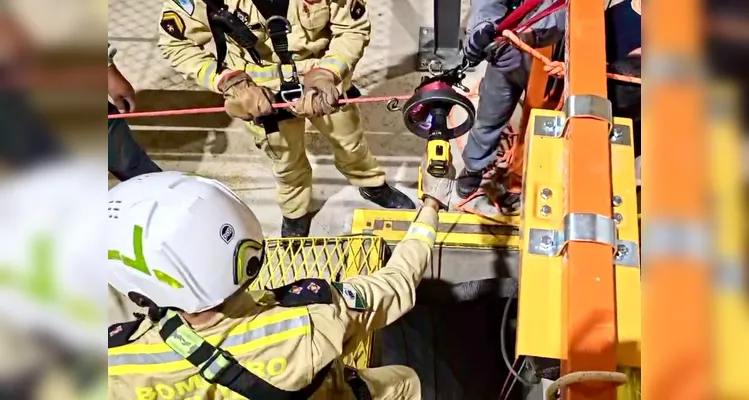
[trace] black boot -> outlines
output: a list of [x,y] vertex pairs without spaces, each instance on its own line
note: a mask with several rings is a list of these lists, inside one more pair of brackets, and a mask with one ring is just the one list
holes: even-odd
[[463,199],[467,198],[479,189],[483,176],[482,172],[475,172],[464,168],[461,172],[457,178],[456,190],[458,195]]
[[308,237],[311,227],[311,223],[312,217],[310,213],[302,217],[294,219],[283,217],[282,227],[281,232],[281,237],[285,238],[289,238]]
[[416,207],[415,203],[407,196],[405,194],[385,183],[379,187],[359,188],[359,192],[363,198],[372,202],[384,208],[393,209],[415,209]]
[[508,216],[513,216],[520,215],[521,209],[521,197],[520,193],[506,192],[500,196],[498,200],[499,206],[503,215]]

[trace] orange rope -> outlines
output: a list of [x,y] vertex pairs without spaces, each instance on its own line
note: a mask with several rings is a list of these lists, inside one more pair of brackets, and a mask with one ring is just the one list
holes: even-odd
[[[516,34],[509,30],[504,30],[501,34],[517,48],[530,54],[544,64],[544,71],[553,77],[560,78],[564,77],[566,71],[564,62],[558,61],[552,61],[548,58],[522,41]],[[611,73],[606,73],[608,78],[637,84],[641,84],[641,78]]]
[[[511,137],[509,147],[502,155],[498,155],[490,170],[485,173],[482,177],[484,179],[493,179],[497,174],[501,164],[505,162],[508,166],[512,161],[514,156],[517,137],[517,133],[513,130],[511,126],[508,126],[504,134]],[[476,215],[483,218],[495,222],[502,223],[491,216],[485,214],[474,208],[466,206],[468,203],[477,198],[483,196],[488,197],[498,214],[503,214],[502,209],[494,198],[489,197],[484,189],[480,188],[466,198],[461,200],[456,206],[456,210]],[[465,148],[465,144],[461,138],[457,138],[456,143],[462,154]],[[474,86],[478,87],[480,81]],[[475,91],[472,88],[471,92]]]

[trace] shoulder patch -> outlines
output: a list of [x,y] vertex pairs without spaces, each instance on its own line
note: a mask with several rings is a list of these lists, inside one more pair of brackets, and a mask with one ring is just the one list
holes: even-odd
[[193,15],[195,7],[194,1],[192,0],[174,0],[175,3],[187,13],[191,16]]
[[108,329],[108,348],[113,348],[125,345],[131,342],[130,338],[140,326],[144,318],[139,318],[135,320],[111,325]]
[[353,0],[350,9],[350,14],[353,20],[357,21],[363,17],[366,12],[366,0]]
[[274,295],[280,306],[287,307],[304,306],[314,304],[332,304],[332,295],[329,283],[323,279],[315,279],[311,278],[297,281],[291,284],[270,290]]
[[341,282],[332,282],[331,284],[339,293],[343,298],[348,308],[353,310],[362,311],[367,310],[367,304],[364,298],[354,286],[349,283]]
[[167,11],[162,14],[162,17],[160,23],[161,28],[168,34],[174,38],[178,40],[185,40],[185,26],[184,22],[180,16],[176,12],[172,11]]

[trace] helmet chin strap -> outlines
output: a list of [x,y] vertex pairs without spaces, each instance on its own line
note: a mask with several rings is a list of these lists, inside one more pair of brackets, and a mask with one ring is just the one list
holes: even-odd
[[150,320],[156,322],[162,319],[166,314],[168,310],[167,308],[159,307],[151,300],[147,297],[139,293],[135,292],[128,292],[128,298],[139,307],[147,309],[147,315]]

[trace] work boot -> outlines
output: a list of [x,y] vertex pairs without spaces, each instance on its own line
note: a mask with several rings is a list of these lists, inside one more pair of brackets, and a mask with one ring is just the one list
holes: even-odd
[[281,233],[281,238],[291,238],[308,237],[311,227],[312,214],[307,214],[299,218],[293,219],[284,216],[283,219]]
[[370,201],[384,208],[391,209],[417,209],[415,204],[408,196],[386,183],[377,187],[359,188],[360,195],[365,199]]
[[459,197],[463,198],[463,199],[467,198],[478,190],[481,184],[482,179],[483,175],[481,171],[475,172],[464,168],[461,172],[457,178],[456,190]]
[[508,216],[513,216],[520,215],[521,209],[521,194],[512,192],[504,192],[498,200],[498,204],[503,215]]

